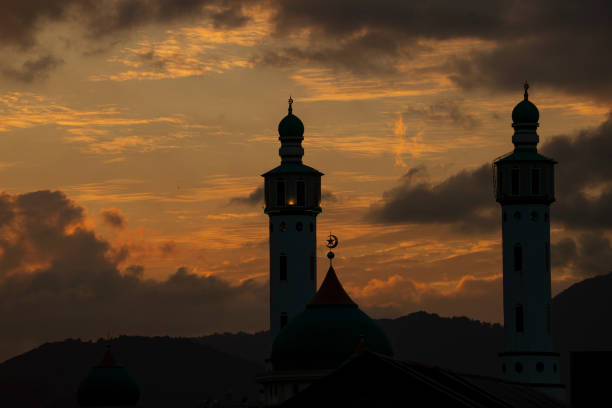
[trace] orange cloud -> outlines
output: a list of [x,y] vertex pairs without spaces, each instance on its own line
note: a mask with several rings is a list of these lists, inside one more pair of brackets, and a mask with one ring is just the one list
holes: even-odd
[[[469,315],[478,319],[489,321],[500,321],[502,317],[501,310],[501,274],[478,277],[467,274],[458,280],[444,281],[416,281],[400,275],[393,275],[386,279],[372,279],[363,287],[354,287],[347,288],[350,292],[365,309],[383,310],[387,313],[391,312],[396,315],[400,315],[420,310],[425,310],[443,315],[452,316],[458,313]],[[496,308],[491,306],[498,304]]]
[[[94,110],[83,110],[66,106],[50,98],[32,93],[12,92],[0,96],[0,132],[17,128],[21,129],[53,124],[63,128],[66,132],[64,139],[68,142],[80,145],[82,150],[94,154],[116,154],[128,151],[146,152],[155,150],[176,148],[176,140],[188,137],[196,126],[188,123],[182,115],[148,117],[135,117],[115,106],[102,106]],[[146,131],[146,136],[133,133],[148,126],[161,126],[156,131]]]
[[204,75],[208,73],[221,73],[234,69],[253,67],[248,55],[250,49],[269,36],[272,29],[269,19],[270,11],[250,9],[246,11],[250,18],[249,23],[242,27],[220,30],[211,24],[165,31],[167,38],[160,40],[141,39],[135,46],[125,48],[108,62],[121,64],[129,69],[117,73],[91,75],[89,81],[105,81],[156,80]]

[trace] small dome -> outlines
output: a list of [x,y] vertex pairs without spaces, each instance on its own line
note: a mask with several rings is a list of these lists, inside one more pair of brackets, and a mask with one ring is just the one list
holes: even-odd
[[283,118],[280,122],[278,126],[278,132],[280,137],[292,137],[290,136],[298,137],[302,137],[304,132],[304,126],[301,120],[296,116],[290,113]]
[[305,310],[293,318],[278,334],[272,346],[271,361],[275,370],[297,370],[330,369],[336,368],[354,354],[358,348],[366,348],[370,351],[390,356],[393,355],[391,346],[385,334],[376,322],[359,309],[344,290],[331,266],[324,281]]
[[512,112],[512,119],[514,123],[537,123],[539,119],[539,112],[536,106],[529,100],[525,99],[516,105]]
[[529,84],[525,81],[524,88],[524,100],[517,104],[514,108],[512,112],[512,117],[513,123],[537,123],[539,119],[539,112],[536,106],[532,102],[528,100],[528,94]]
[[139,400],[140,394],[138,385],[126,369],[115,362],[109,349],[107,350],[101,363],[91,369],[87,376],[83,379],[78,388],[77,399],[81,407],[112,407],[135,406]]

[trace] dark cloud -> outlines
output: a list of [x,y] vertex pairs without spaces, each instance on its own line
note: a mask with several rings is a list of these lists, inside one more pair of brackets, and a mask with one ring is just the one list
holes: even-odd
[[4,1],[0,21],[0,43],[26,49],[36,46],[39,31],[48,23],[71,22],[84,29],[86,37],[97,42],[113,34],[126,32],[145,25],[207,20],[220,29],[243,26],[249,19],[246,9],[260,6],[271,12],[274,35],[291,43],[294,34],[302,34],[305,44],[276,46],[263,43],[254,53],[253,59],[256,63],[278,66],[302,64],[315,64],[364,75],[393,73],[412,58],[414,53],[430,47],[425,40],[474,39],[488,41],[490,45],[465,54],[454,56],[434,70],[448,75],[456,83],[465,88],[516,89],[517,84],[526,79],[543,88],[547,87],[609,99],[612,94],[612,80],[609,74],[612,69],[612,26],[609,20],[612,6],[605,0],[589,0],[578,3],[568,0],[519,0],[504,2],[482,0],[413,2],[390,0],[371,1],[277,0],[58,0],[52,1],[25,0],[16,2]]
[[496,217],[497,213],[492,192],[492,169],[488,163],[474,170],[464,170],[437,184],[430,183],[419,177],[424,170],[420,168],[414,168],[408,171],[402,178],[398,186],[384,193],[381,201],[370,208],[370,216],[374,221],[388,223],[421,223],[426,224],[433,223],[454,224],[465,230],[473,230],[497,228]]
[[557,170],[558,201],[554,205],[553,219],[558,221],[571,228],[612,228],[612,161],[610,157],[612,150],[612,111],[607,119],[600,125],[592,129],[583,130],[572,136],[558,136],[542,146],[542,153],[556,159],[559,163]]
[[304,29],[312,30],[318,34],[331,37],[349,37],[364,31],[393,33],[397,39],[420,38],[436,38],[475,37],[480,35],[497,36],[507,27],[507,18],[511,5],[503,2],[491,2],[484,0],[469,0],[458,3],[446,0],[440,0],[425,2],[398,2],[394,0],[380,0],[374,4],[366,0],[349,1],[343,0],[328,2],[321,0],[313,0],[306,2],[298,0],[289,0],[277,3],[278,10],[274,19],[278,33],[282,35]]
[[69,0],[42,1],[38,0],[23,0],[18,2],[2,1],[2,12],[0,16],[0,44],[17,46],[24,49],[36,46],[38,33],[45,24],[59,22],[72,22],[78,24],[92,37],[128,30],[152,23],[165,23],[182,20],[209,18],[217,28],[236,27],[245,24],[249,18],[243,14],[243,1],[237,0]]
[[600,231],[580,234],[577,238],[566,238],[552,245],[551,251],[553,266],[566,269],[576,274],[588,277],[612,272],[612,248],[610,240]]
[[330,39],[322,45],[318,42],[306,48],[298,47],[287,47],[280,49],[266,49],[255,55],[252,59],[255,64],[282,67],[310,64],[324,65],[344,71],[348,71],[359,74],[369,74],[392,73],[397,71],[396,66],[400,57],[409,55],[411,51],[394,39],[383,33],[362,33],[356,36],[336,41]]
[[565,267],[571,264],[572,261],[576,258],[578,251],[576,243],[573,238],[565,238],[557,242],[551,244],[551,252],[553,255],[551,258],[552,266],[557,267]]
[[203,334],[213,331],[259,330],[266,326],[265,285],[249,280],[233,285],[215,276],[201,276],[183,267],[164,280],[144,279],[144,268],[138,265],[128,266],[122,273],[120,265],[127,255],[126,249],[116,249],[84,226],[84,211],[61,192],[40,191],[34,193],[0,196],[0,326],[2,330],[2,341],[0,347],[0,361],[45,341],[73,337],[92,338],[106,335],[110,331],[115,334],[170,335],[182,336]]
[[[168,24],[180,21],[200,22],[204,19],[211,22],[217,29],[234,28],[245,24],[250,20],[243,12],[243,0],[57,0],[47,1],[33,0],[11,1],[5,0],[0,2],[2,9],[0,16],[0,46],[10,47],[25,53],[41,48],[37,36],[51,23],[68,23],[82,30],[83,34],[79,34],[79,39],[86,39],[88,48],[82,55],[96,55],[107,51],[118,42],[119,36],[148,24]],[[27,83],[42,79],[61,64],[64,60],[51,55],[44,55],[28,59],[21,67],[9,65],[0,68],[0,73],[10,79]],[[160,70],[164,68],[162,59],[158,58],[148,62]],[[67,46],[75,45],[73,40],[67,40]]]
[[[368,71],[378,66],[383,72],[393,71],[403,53],[417,48],[420,40],[475,39],[490,41],[493,45],[464,55],[457,55],[438,69],[448,74],[458,84],[466,88],[478,87],[515,90],[518,82],[528,79],[536,84],[572,92],[593,95],[609,99],[612,88],[612,80],[609,73],[612,69],[612,26],[609,21],[612,12],[610,3],[604,0],[591,0],[578,3],[568,0],[519,0],[507,2],[472,0],[457,2],[442,0],[423,2],[400,2],[393,0],[381,0],[374,4],[365,0],[351,1],[289,0],[276,3],[277,11],[274,18],[277,36],[282,37],[297,32],[305,32],[309,41],[309,48],[300,50],[291,49],[263,54],[261,61],[271,63],[300,59],[305,62],[317,61],[335,67],[341,66],[347,58],[351,63],[343,67],[353,72]],[[373,37],[383,39],[386,45],[378,50],[367,45]],[[371,60],[376,56],[385,63],[377,64]]]
[[403,115],[406,118],[410,118],[415,117],[423,121],[434,123],[446,122],[469,130],[480,126],[480,120],[470,113],[464,112],[462,108],[464,104],[457,103],[456,101],[440,101],[423,107],[409,107],[404,110]]
[[[70,240],[76,239],[83,245],[95,246],[100,245],[104,246],[103,251],[107,249],[104,244],[89,240],[83,230],[79,227],[84,217],[82,208],[75,205],[60,192],[39,191],[32,193],[14,196],[6,194],[0,195],[0,277],[12,274],[18,271],[31,269],[29,265],[43,265],[49,263],[54,256],[68,256]],[[70,228],[76,228],[73,234],[67,235],[65,231]],[[80,255],[77,251],[75,258]]]
[[46,78],[50,73],[52,71],[60,65],[63,64],[63,60],[51,55],[45,55],[26,60],[19,68],[9,67],[8,66],[1,69],[1,72],[4,77],[17,81],[25,83],[29,83]]
[[107,209],[102,210],[100,214],[103,218],[104,222],[108,225],[115,228],[121,229],[126,228],[127,222],[121,211],[115,208]]
[[2,44],[14,45],[23,48],[28,48],[32,46],[36,43],[36,36],[41,27],[45,22],[54,21],[60,21],[67,18],[67,10],[79,1],[75,0],[46,1],[32,0],[27,0],[16,2],[5,0],[1,2],[3,12],[0,15],[0,40]]
[[553,30],[548,24],[533,23],[538,29],[533,27],[525,32],[517,29],[518,39],[500,40],[498,46],[490,51],[478,51],[470,55],[457,57],[449,62],[448,68],[451,72],[451,79],[465,89],[477,88],[511,90],[516,90],[520,78],[528,79],[539,88],[553,88],[573,94],[584,94],[609,101],[612,90],[612,82],[609,73],[612,68],[612,57],[606,50],[612,49],[612,29],[609,21],[602,22],[600,18],[593,18],[592,24],[587,27],[581,25],[580,19],[586,16],[594,17],[598,14],[610,15],[609,4],[601,3],[599,9],[591,7],[577,8],[578,22],[569,16],[565,21],[560,22],[566,31]]
[[263,203],[264,199],[264,186],[259,186],[246,196],[242,197],[234,197],[230,199],[230,204],[256,205]]
[[[557,201],[552,207],[551,220],[568,228],[578,230],[612,229],[612,161],[608,158],[612,150],[612,112],[605,121],[596,128],[583,130],[572,136],[557,136],[541,146],[541,152],[559,162],[556,169]],[[398,186],[384,193],[381,201],[371,207],[369,216],[376,222],[391,223],[438,223],[453,224],[465,229],[498,229],[497,208],[492,191],[492,172],[490,163],[473,170],[464,170],[437,184],[428,183],[422,176],[424,170],[420,168],[412,169],[401,179]]]

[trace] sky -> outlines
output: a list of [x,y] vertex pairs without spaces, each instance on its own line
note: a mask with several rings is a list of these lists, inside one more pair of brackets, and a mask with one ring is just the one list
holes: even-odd
[[277,124],[286,115],[288,96],[294,97],[294,113],[304,122],[304,162],[323,172],[323,212],[318,218],[319,283],[326,270],[324,239],[332,231],[340,240],[333,265],[349,294],[370,316],[391,318],[422,310],[446,316],[465,316],[489,322],[502,322],[500,212],[493,195],[491,161],[512,149],[511,110],[522,98],[524,80],[530,81],[530,99],[540,108],[540,152],[557,159],[557,201],[551,208],[553,295],[584,278],[611,271],[612,204],[612,43],[611,4],[606,1],[478,1],[308,0],[70,0],[2,2],[0,27],[0,361],[48,341],[124,334],[190,336],[229,331],[258,331],[268,328],[268,220],[263,211],[261,174],[279,164]]

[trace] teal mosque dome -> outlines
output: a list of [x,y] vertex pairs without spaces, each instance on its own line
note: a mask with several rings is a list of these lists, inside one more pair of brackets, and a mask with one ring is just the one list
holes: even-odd
[[79,385],[77,395],[78,402],[80,407],[117,407],[136,406],[140,396],[139,387],[133,378],[125,368],[115,362],[109,348],[100,364],[92,368]]
[[527,82],[525,82],[524,89],[525,87],[524,100],[517,104],[514,108],[512,112],[512,117],[513,123],[537,123],[539,119],[539,112],[536,106],[532,102],[528,100],[528,91],[529,86]]
[[304,133],[304,126],[301,120],[296,116],[292,112],[292,105],[293,101],[291,97],[289,100],[288,116],[287,114],[280,122],[278,126],[278,133],[281,138],[286,137],[302,137]]
[[389,356],[393,355],[390,343],[382,329],[353,302],[340,283],[331,265],[321,286],[304,311],[291,319],[287,326],[280,331],[273,344],[270,359],[275,370],[304,370],[335,369],[360,349],[366,349],[373,352]]

